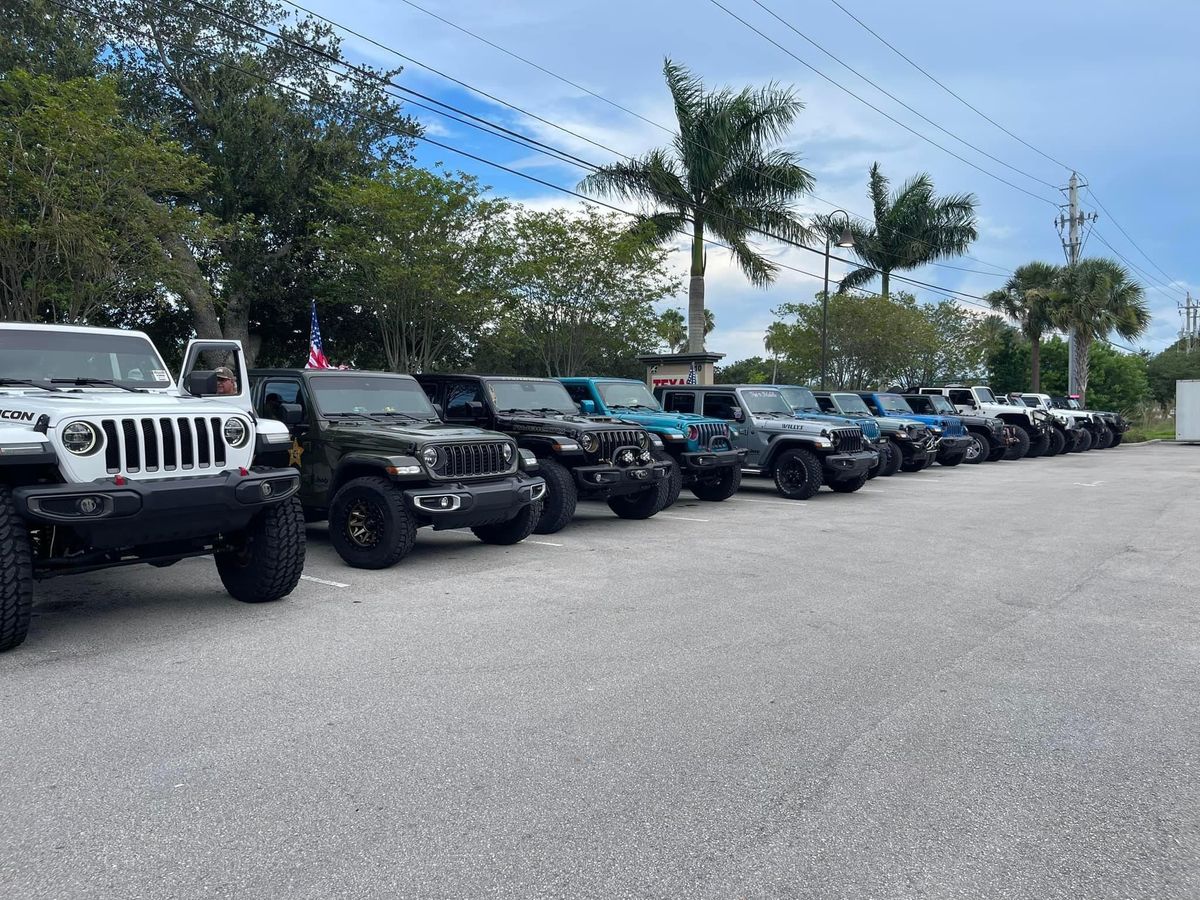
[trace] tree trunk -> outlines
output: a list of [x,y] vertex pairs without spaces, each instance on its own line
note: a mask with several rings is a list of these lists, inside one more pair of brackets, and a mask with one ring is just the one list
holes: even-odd
[[1040,393],[1040,336],[1035,335],[1030,338],[1031,349],[1030,351],[1031,357],[1031,392],[1036,393]]
[[889,299],[890,281],[890,272],[885,270],[881,272],[881,296],[885,299]]
[[705,323],[705,294],[704,273],[705,267],[703,229],[703,221],[697,217],[694,227],[691,268],[689,286],[688,315],[688,353],[699,353],[704,351]]
[[176,289],[192,313],[193,325],[198,338],[219,339],[224,335],[216,312],[216,303],[207,280],[201,271],[191,250],[180,236],[168,227],[159,234],[159,241],[176,277],[171,287]]
[[1088,382],[1090,347],[1093,339],[1077,330],[1076,335],[1075,374],[1075,380],[1078,386],[1079,402],[1081,406],[1085,406],[1085,399]]

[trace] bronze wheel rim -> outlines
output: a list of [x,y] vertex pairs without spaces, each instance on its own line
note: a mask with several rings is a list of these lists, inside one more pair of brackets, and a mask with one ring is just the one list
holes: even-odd
[[347,539],[355,546],[364,549],[372,549],[380,543],[384,529],[383,514],[378,506],[365,499],[360,499],[351,503],[348,509],[345,531]]

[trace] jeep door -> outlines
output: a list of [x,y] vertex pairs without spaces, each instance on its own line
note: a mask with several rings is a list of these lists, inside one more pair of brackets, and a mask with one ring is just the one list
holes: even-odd
[[482,382],[472,379],[457,379],[449,378],[441,386],[444,392],[441,399],[446,422],[456,424],[483,427],[489,427],[488,407]]
[[949,398],[959,412],[970,414],[974,414],[978,411],[979,406],[974,395],[970,389],[965,389],[951,388],[947,392]]
[[333,472],[332,460],[325,459],[313,404],[301,378],[289,376],[267,376],[255,388],[255,411],[260,417],[279,419],[278,404],[292,404],[301,408],[301,422],[290,427],[292,440],[287,463],[300,471],[300,498],[304,506],[324,507],[328,504],[327,492]]
[[735,391],[711,390],[703,394],[702,414],[724,420],[737,430],[739,434],[737,446],[748,451],[745,464],[752,467],[758,466],[767,445],[767,437],[754,426],[748,411]]

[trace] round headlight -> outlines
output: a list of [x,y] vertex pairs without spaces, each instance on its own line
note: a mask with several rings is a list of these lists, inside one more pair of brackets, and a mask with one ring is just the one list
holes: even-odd
[[638,446],[644,449],[649,447],[650,443],[648,432],[640,431],[637,435],[637,442]]
[[237,418],[231,418],[225,421],[223,432],[226,443],[234,448],[242,446],[246,442],[248,435],[248,430],[242,420]]
[[579,436],[579,443],[583,450],[588,453],[595,452],[599,445],[599,441],[596,435],[592,433],[584,432]]
[[503,458],[506,463],[511,462],[513,455],[513,448],[511,444],[506,443],[502,445],[502,454]]
[[686,434],[688,441],[696,441],[699,437],[699,430],[697,425],[689,425],[687,428]]
[[91,453],[99,447],[99,431],[88,422],[74,422],[64,428],[62,434],[62,442],[65,449],[74,454],[82,456]]
[[435,447],[426,447],[421,454],[421,458],[425,465],[430,468],[434,468],[437,464],[439,459],[439,450]]

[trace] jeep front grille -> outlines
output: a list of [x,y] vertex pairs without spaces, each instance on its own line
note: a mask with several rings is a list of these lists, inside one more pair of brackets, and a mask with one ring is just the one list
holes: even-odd
[[703,448],[708,448],[712,439],[718,437],[728,440],[728,428],[724,424],[718,423],[700,423],[695,426],[698,430],[698,443]]
[[105,455],[107,471],[111,473],[174,471],[219,468],[226,464],[226,447],[223,435],[223,419],[219,417],[181,417],[105,419],[100,423],[105,436]]
[[833,440],[835,452],[846,453],[858,452],[864,450],[862,430],[856,427],[852,429],[836,429],[832,431],[831,436]]
[[641,432],[637,430],[603,430],[592,432],[599,442],[595,455],[598,459],[611,461],[618,448],[625,447],[639,447],[638,436]]
[[464,478],[506,474],[515,464],[516,450],[506,462],[503,451],[506,445],[511,448],[511,444],[501,441],[446,445],[440,445],[442,459],[434,470],[436,475],[445,478]]

